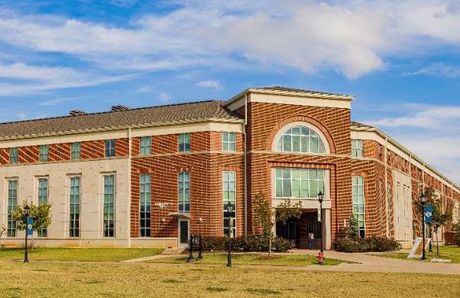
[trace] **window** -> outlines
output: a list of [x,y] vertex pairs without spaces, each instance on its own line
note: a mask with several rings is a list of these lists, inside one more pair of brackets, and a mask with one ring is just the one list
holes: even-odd
[[187,172],[183,172],[179,173],[179,212],[182,213],[189,213],[190,211],[190,174]]
[[363,140],[352,140],[352,157],[362,158],[363,156]]
[[39,158],[40,161],[48,161],[48,145],[40,145]]
[[140,237],[151,237],[151,176],[146,174],[140,175]]
[[183,134],[179,134],[179,152],[189,152],[190,150],[190,134],[188,133],[181,133]]
[[9,155],[9,160],[10,164],[14,164],[18,163],[18,148],[16,147],[12,148],[10,148]]
[[[223,174],[223,224],[224,230],[223,228],[224,235],[228,235],[233,238],[236,234],[236,173],[233,171],[224,171]],[[232,210],[228,210],[228,206],[229,202],[232,206]]]
[[223,151],[236,151],[236,133],[232,132],[224,132],[223,135]]
[[303,126],[299,125],[288,129],[278,140],[277,145],[277,151],[284,152],[291,152],[314,153],[325,153],[326,149],[324,144],[320,136],[313,130]]
[[[49,202],[48,201],[49,192],[48,189],[49,189],[48,184],[48,179],[46,178],[39,178],[38,181],[38,205]],[[44,228],[40,230],[38,232],[38,237],[47,237],[47,230],[48,229]]]
[[115,152],[116,140],[112,139],[113,140],[106,140],[105,143],[105,157],[113,157],[115,156]]
[[150,136],[145,136],[147,137],[141,137],[140,142],[140,154],[143,155],[150,155],[151,153],[151,142],[152,140]]
[[79,237],[80,233],[79,234],[80,222],[80,205],[81,181],[80,177],[70,177],[70,210],[69,214],[70,216],[69,233],[69,237]]
[[325,185],[324,180],[325,174],[325,170],[313,169],[287,168],[275,168],[275,192],[277,198],[300,198],[305,199],[312,198],[316,199],[320,191],[325,195]]
[[77,142],[71,144],[71,159],[73,160],[77,160],[81,159],[81,143]]
[[365,213],[364,190],[364,180],[362,176],[353,176],[352,180],[352,184],[353,190],[352,188],[353,208],[353,216],[357,219],[358,223],[359,231],[361,237],[364,238],[365,236]]
[[16,237],[16,221],[12,219],[12,214],[14,209],[17,205],[17,195],[18,181],[16,180],[9,180],[8,183],[8,215],[7,232],[7,236],[10,237]]
[[114,218],[115,196],[115,175],[104,175],[104,208],[104,212],[103,216],[104,220],[103,226],[104,230],[104,237],[114,237],[115,223]]

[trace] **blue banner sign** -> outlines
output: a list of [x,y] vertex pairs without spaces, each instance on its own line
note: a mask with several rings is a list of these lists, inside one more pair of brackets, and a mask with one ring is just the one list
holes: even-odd
[[432,214],[433,210],[431,205],[428,205],[424,207],[424,213],[425,223],[427,224],[431,224],[432,222]]
[[28,217],[27,220],[27,227],[26,232],[28,236],[32,236],[33,234],[33,219],[30,217]]

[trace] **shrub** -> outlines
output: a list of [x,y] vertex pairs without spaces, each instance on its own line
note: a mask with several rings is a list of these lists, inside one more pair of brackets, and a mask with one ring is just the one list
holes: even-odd
[[370,237],[366,239],[359,238],[353,239],[346,237],[336,239],[333,243],[333,248],[338,251],[345,252],[374,252],[393,251],[401,249],[401,244],[393,239],[389,239],[384,237]]
[[[268,251],[269,242],[269,238],[267,236],[259,235],[247,235],[249,236],[237,237],[232,239],[232,251],[240,251],[249,252],[253,251],[257,252]],[[227,237],[203,237],[202,241],[202,245],[204,250],[227,250]],[[285,252],[294,247],[294,243],[290,241],[283,238],[273,238],[272,243],[272,250],[279,252]]]
[[460,223],[457,223],[453,225],[452,229],[455,233],[456,231],[456,243],[459,247],[460,245]]

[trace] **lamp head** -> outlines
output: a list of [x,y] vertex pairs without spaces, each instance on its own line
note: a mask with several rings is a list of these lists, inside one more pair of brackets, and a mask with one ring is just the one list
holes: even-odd
[[324,199],[324,194],[320,191],[318,194],[318,199],[319,203],[322,203]]

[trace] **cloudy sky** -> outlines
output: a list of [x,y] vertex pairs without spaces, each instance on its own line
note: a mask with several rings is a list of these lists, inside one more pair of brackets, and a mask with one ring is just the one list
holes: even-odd
[[356,96],[353,106],[353,119],[378,126],[460,184],[460,0],[300,1],[295,0],[235,1],[144,1],[128,0],[94,1],[87,0],[45,1],[34,0],[12,1],[0,0],[0,122],[66,114],[71,109],[82,109],[86,111],[102,111],[117,103],[133,107],[214,98],[225,99],[250,86],[278,85],[350,94]]

